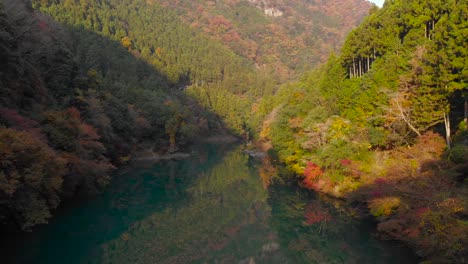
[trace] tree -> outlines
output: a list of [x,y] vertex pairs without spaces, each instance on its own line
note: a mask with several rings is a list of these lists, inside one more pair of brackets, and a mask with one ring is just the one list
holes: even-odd
[[124,47],[128,50],[131,50],[132,48],[132,42],[130,38],[126,36],[125,38],[124,36],[121,40],[121,43],[123,47]]
[[[445,95],[445,100],[449,100],[456,91],[466,92],[466,81],[468,77],[466,38],[466,34],[463,33],[468,26],[468,15],[466,11],[468,7],[467,3],[463,1],[460,2],[453,0],[446,3],[443,5],[444,13],[439,17],[432,34],[430,46],[425,58],[425,68],[427,72],[426,80],[427,84],[440,93]],[[444,120],[447,144],[450,148],[451,135],[450,114],[450,109],[447,102],[444,113]]]
[[[57,207],[60,201],[59,194],[61,190],[62,183],[65,172],[65,164],[64,160],[60,158],[44,143],[40,141],[28,133],[9,129],[0,128],[0,157],[1,161],[0,166],[0,208],[9,210],[12,214],[6,216],[13,218],[16,223],[24,230],[28,229],[34,225],[47,222],[47,220],[51,215],[51,211]],[[3,221],[11,219],[0,219]]]

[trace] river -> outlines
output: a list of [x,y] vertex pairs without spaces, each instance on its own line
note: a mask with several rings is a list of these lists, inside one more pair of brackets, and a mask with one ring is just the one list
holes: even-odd
[[374,239],[375,228],[372,223],[351,217],[342,207],[319,198],[314,194],[296,187],[277,184],[267,187],[259,172],[261,164],[242,152],[239,146],[206,145],[193,148],[193,156],[184,160],[134,163],[118,171],[111,183],[103,193],[75,203],[70,203],[58,212],[49,224],[37,227],[31,232],[0,239],[2,263],[32,263],[37,264],[70,263],[235,263],[415,263],[418,259],[402,244]]

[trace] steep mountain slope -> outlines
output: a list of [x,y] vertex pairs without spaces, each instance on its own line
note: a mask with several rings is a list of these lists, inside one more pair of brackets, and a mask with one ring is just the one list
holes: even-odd
[[[278,84],[292,77],[304,67],[312,67],[318,53],[310,46],[320,42],[324,36],[321,32],[327,28],[350,28],[352,19],[344,20],[334,17],[339,15],[331,11],[331,4],[326,8],[318,9],[317,5],[307,2],[278,2],[279,8],[285,9],[281,16],[277,16],[279,11],[270,11],[261,2],[236,1],[199,2],[193,1],[162,1],[120,0],[118,1],[92,1],[84,3],[73,1],[33,1],[34,7],[51,16],[59,22],[75,27],[82,27],[111,39],[122,43],[130,52],[153,66],[177,86],[183,89],[188,88],[190,95],[194,97],[205,107],[220,115],[226,124],[237,134],[255,133],[259,121],[265,113],[254,116],[250,113],[256,113],[255,104],[264,97],[272,95]],[[196,3],[202,5],[206,12],[196,11],[204,16],[190,18],[203,26],[203,30],[191,29],[186,21],[194,26],[190,19],[189,13],[199,7]],[[250,49],[243,44],[256,42],[263,48],[255,48],[254,53],[260,55],[250,56],[244,52]],[[229,45],[222,45],[216,38],[224,42],[223,33],[238,35]],[[367,9],[356,5],[358,15],[366,13]],[[236,32],[225,29],[228,24],[237,25]],[[295,22],[294,16],[304,19],[304,23]],[[232,17],[232,23],[223,18]],[[241,35],[250,38],[243,41]],[[212,38],[207,38],[206,33],[211,34]],[[328,51],[322,53],[326,58]],[[300,42],[292,41],[293,37]],[[332,47],[328,43],[323,46]]]
[[435,263],[466,263],[468,254],[468,228],[467,224],[468,208],[468,125],[468,50],[466,44],[468,24],[467,2],[455,0],[443,1],[408,0],[404,1],[387,1],[382,9],[373,10],[360,26],[349,34],[339,57],[331,57],[325,65],[303,76],[302,80],[282,87],[271,101],[264,104],[269,107],[273,117],[263,124],[262,140],[271,141],[278,158],[294,172],[291,176],[305,188],[347,199],[350,203],[362,205],[359,209],[379,220],[378,229],[383,237],[401,240],[414,247],[419,255]]
[[[150,65],[168,79],[172,87],[183,90],[188,90],[190,95],[194,97],[206,108],[216,113],[222,117],[225,124],[236,134],[244,134],[249,127],[255,127],[246,116],[249,112],[249,108],[257,98],[273,92],[275,84],[270,75],[261,69],[255,69],[252,62],[236,54],[227,47],[201,33],[189,28],[170,8],[163,7],[157,3],[152,3],[142,0],[120,0],[118,1],[93,1],[84,3],[72,1],[33,1],[34,7],[73,29],[83,29],[94,32],[106,38],[116,41],[126,48],[131,54]],[[103,74],[100,64],[87,65]]]
[[220,41],[236,52],[254,61],[257,67],[266,67],[281,80],[293,78],[306,68],[312,68],[320,62],[324,62],[330,53],[340,48],[347,33],[353,28],[358,25],[364,16],[368,14],[371,4],[364,0],[255,0],[203,1],[180,0],[176,1],[170,0],[150,1],[158,2],[175,10],[181,18],[192,26]]
[[[110,178],[110,172],[115,166],[126,162],[133,151],[142,146],[159,151],[173,151],[182,144],[189,142],[195,137],[221,127],[216,116],[204,110],[192,99],[179,92],[173,78],[165,72],[160,72],[143,60],[131,48],[83,28],[67,27],[32,9],[30,1],[14,0],[5,0],[0,3],[0,161],[0,224],[6,224],[24,229],[46,222],[63,197],[69,197],[77,194],[93,192],[107,184]],[[240,61],[229,57],[230,53],[219,44],[215,56],[227,58],[222,64],[226,69]],[[202,81],[217,75],[215,63],[212,68],[200,67],[204,72],[194,71]],[[167,17],[165,26],[172,25],[172,32],[177,35],[187,32],[173,20]],[[204,44],[205,49],[217,44],[207,38],[198,37],[198,41]],[[200,48],[201,57],[209,57],[204,49]]]

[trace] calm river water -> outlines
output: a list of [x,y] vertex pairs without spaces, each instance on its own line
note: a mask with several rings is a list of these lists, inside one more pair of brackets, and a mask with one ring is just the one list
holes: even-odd
[[267,186],[261,176],[261,164],[242,152],[240,147],[222,147],[218,145],[194,147],[194,155],[187,160],[137,163],[120,170],[115,176],[109,187],[101,194],[75,204],[70,204],[58,212],[48,225],[40,226],[29,233],[1,239],[2,263],[66,264],[83,263],[317,263],[416,263],[417,260],[411,252],[400,244],[381,241],[374,238],[375,228],[371,223],[352,218],[340,208],[320,199],[313,194],[295,187],[280,185]]

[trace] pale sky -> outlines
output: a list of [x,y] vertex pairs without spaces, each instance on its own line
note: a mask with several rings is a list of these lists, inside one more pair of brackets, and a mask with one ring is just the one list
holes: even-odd
[[377,6],[382,7],[385,0],[368,0],[371,2],[375,3]]

